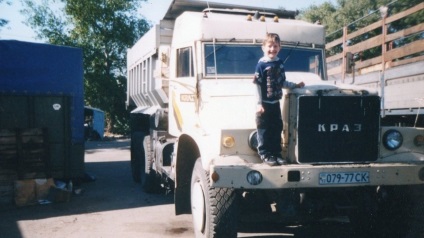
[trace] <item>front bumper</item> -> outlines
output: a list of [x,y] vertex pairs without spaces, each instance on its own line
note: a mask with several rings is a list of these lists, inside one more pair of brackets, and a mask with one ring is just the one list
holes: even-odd
[[[225,187],[239,189],[268,189],[291,188],[318,188],[341,187],[375,186],[386,185],[407,185],[424,184],[424,162],[418,162],[416,163],[384,163],[356,164],[318,165],[295,164],[271,167],[265,164],[251,163],[244,164],[240,163],[231,164],[227,163],[221,164],[214,163],[210,168],[211,186],[216,187]],[[336,174],[339,173],[367,173],[369,177],[368,181],[364,183],[325,184],[320,184],[320,174],[324,173]],[[247,182],[247,174],[252,171],[258,171],[262,176],[262,182],[257,185],[252,185]]]

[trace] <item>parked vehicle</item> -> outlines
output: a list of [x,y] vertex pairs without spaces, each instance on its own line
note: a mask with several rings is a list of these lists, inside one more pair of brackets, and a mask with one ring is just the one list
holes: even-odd
[[[131,114],[131,154],[132,176],[146,191],[153,192],[165,187],[174,192],[176,214],[192,214],[196,237],[236,237],[239,222],[264,221],[293,223],[345,214],[362,231],[374,229],[381,220],[393,225],[404,224],[409,210],[406,205],[409,188],[424,184],[424,128],[380,127],[380,98],[375,90],[352,85],[335,85],[327,82],[325,54],[324,27],[294,19],[296,13],[291,11],[216,4],[202,2],[175,0],[163,20],[142,37],[128,52],[128,90],[127,105],[136,107]],[[305,82],[306,88],[285,91],[285,96],[281,101],[284,124],[282,139],[283,156],[289,160],[288,165],[270,167],[262,162],[257,154],[256,145],[255,103],[253,79],[254,66],[263,54],[261,48],[262,40],[267,32],[278,33],[282,41],[282,50],[279,57],[285,60],[286,77],[293,82]],[[398,206],[399,200],[404,206]]]
[[[415,15],[424,13],[424,3],[422,2],[401,12],[391,11],[394,5],[390,4],[385,7],[381,7],[379,11],[372,11],[366,16],[358,20],[357,24],[349,24],[341,29],[342,36],[327,43],[326,48],[327,52],[333,52],[332,55],[327,55],[328,71],[328,77],[334,84],[341,83],[358,85],[378,90],[381,101],[382,117],[381,124],[387,126],[395,126],[424,127],[424,61],[422,57],[424,53],[424,44],[422,44],[422,37],[414,37],[422,33],[423,21],[410,21]],[[362,20],[368,20],[376,14],[380,16],[377,21],[364,25]],[[375,52],[372,56],[364,57],[365,53],[377,48],[381,49],[380,53]],[[404,27],[399,30],[399,26],[391,29],[391,25],[399,25]],[[376,30],[380,32],[375,35],[371,33]],[[399,24],[402,22],[410,22],[407,24]],[[412,4],[408,3],[405,7]]]
[[104,111],[101,110],[97,108],[94,108],[86,106],[85,108],[84,106],[84,125],[85,133],[84,131],[85,139],[86,140],[102,140],[104,137],[105,120],[104,119]]

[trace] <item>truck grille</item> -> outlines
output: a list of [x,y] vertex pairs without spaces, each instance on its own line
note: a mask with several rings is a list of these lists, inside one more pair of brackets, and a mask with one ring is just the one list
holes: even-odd
[[378,96],[300,96],[298,100],[298,162],[303,163],[331,163],[338,162],[342,163],[376,161],[378,154],[379,122],[380,114],[380,100]]

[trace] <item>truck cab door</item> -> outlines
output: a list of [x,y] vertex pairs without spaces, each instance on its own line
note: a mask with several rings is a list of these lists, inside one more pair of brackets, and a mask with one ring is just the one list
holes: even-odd
[[183,133],[189,128],[196,125],[197,116],[195,106],[197,98],[196,91],[197,81],[195,76],[194,57],[194,46],[186,46],[173,49],[174,57],[171,58],[171,74],[169,86],[169,133],[175,136],[177,136]]

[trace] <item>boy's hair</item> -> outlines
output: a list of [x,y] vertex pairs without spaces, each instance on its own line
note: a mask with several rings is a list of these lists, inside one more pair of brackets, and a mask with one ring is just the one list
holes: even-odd
[[267,33],[265,38],[263,42],[263,45],[265,45],[269,42],[277,43],[279,46],[281,42],[280,39],[279,35],[275,33]]

